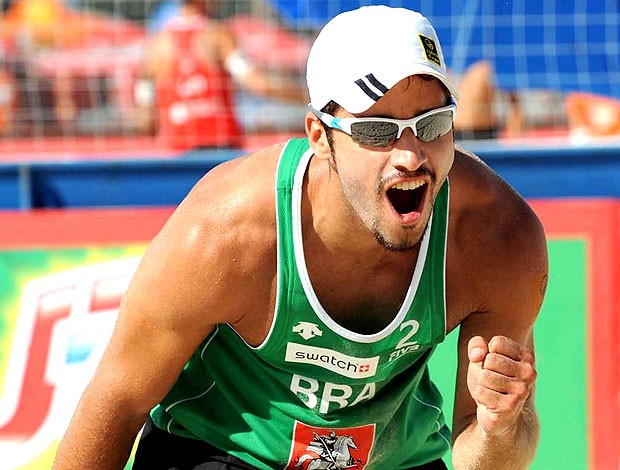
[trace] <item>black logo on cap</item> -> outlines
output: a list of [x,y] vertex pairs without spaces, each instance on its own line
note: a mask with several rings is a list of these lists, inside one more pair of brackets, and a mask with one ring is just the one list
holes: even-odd
[[434,40],[419,33],[419,38],[423,47],[427,60],[435,63],[439,66],[441,66],[441,62],[439,52],[435,43]]
[[[372,74],[369,74],[359,79],[354,82],[365,94],[375,101],[378,101],[389,89],[384,85]],[[374,92],[371,87],[374,87]]]

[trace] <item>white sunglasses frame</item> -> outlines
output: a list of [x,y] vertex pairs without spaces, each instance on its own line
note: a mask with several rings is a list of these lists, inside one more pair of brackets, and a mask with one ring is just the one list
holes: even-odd
[[[396,124],[398,127],[398,131],[395,140],[399,139],[406,128],[410,128],[417,139],[418,135],[416,124],[421,120],[429,116],[447,111],[452,111],[452,123],[454,123],[457,107],[456,102],[452,96],[450,105],[445,106],[433,109],[412,118],[403,120],[377,117],[369,117],[357,118],[353,117],[339,118],[316,109],[309,103],[308,108],[326,125],[331,128],[343,131],[351,136],[352,132],[351,128],[352,124],[362,122],[375,122],[377,121]],[[422,142],[427,142],[421,139]],[[428,142],[432,142],[436,139]]]

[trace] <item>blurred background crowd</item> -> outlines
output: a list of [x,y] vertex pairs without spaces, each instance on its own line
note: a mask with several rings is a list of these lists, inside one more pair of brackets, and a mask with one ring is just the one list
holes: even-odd
[[[438,32],[450,70],[459,85],[462,98],[457,115],[457,137],[462,140],[473,139],[567,138],[579,142],[595,137],[613,137],[620,132],[620,40],[617,2],[602,0],[519,2],[487,2],[475,0],[439,2],[426,1],[270,0],[2,0],[0,22],[0,144],[39,145],[48,142],[79,148],[85,141],[97,140],[104,146],[185,149],[217,147],[251,149],[287,136],[302,134],[307,101],[304,79],[306,55],[314,36],[325,22],[340,11],[371,3],[382,3],[419,9],[433,22]],[[334,45],[345,54],[348,47],[355,47],[355,37],[347,44]]]

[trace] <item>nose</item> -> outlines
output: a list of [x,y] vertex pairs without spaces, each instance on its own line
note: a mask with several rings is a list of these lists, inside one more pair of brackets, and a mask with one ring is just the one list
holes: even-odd
[[421,143],[413,133],[412,129],[406,127],[398,140],[394,143],[391,154],[391,164],[398,170],[407,172],[419,169],[423,164],[427,162],[427,158],[425,153],[422,148]]

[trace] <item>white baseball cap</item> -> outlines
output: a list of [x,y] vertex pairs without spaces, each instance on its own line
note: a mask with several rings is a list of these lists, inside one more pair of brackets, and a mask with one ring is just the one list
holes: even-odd
[[448,76],[442,51],[436,32],[428,20],[418,12],[406,9],[375,5],[363,7],[337,15],[324,26],[315,40],[309,53],[306,78],[312,107],[319,110],[332,100],[351,113],[360,113],[368,109],[399,81],[411,75],[425,74],[435,77],[445,85],[454,98],[458,100],[458,93]]

